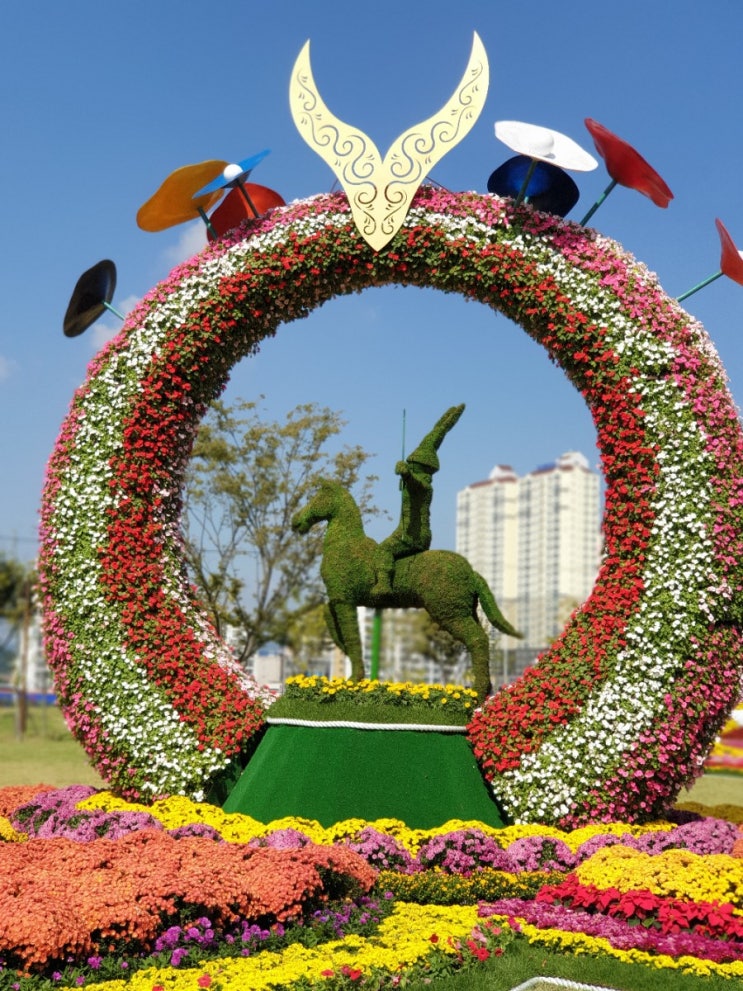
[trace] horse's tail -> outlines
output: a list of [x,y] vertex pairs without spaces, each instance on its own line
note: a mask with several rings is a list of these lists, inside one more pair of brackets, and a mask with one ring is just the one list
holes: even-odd
[[475,588],[479,602],[489,622],[497,629],[503,633],[516,638],[523,639],[523,634],[516,630],[506,619],[501,612],[490,588],[484,578],[473,569]]

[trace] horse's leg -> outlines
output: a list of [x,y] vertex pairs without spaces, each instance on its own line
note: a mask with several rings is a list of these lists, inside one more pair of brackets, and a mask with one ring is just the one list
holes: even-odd
[[345,603],[330,602],[325,607],[325,618],[332,639],[339,648],[351,660],[351,677],[355,682],[364,679],[363,653],[356,607]]
[[480,702],[484,701],[492,691],[492,685],[490,675],[490,651],[488,637],[479,622],[470,615],[454,617],[442,617],[434,616],[435,621],[453,637],[464,645],[471,656],[474,679],[474,688]]
[[323,608],[323,613],[328,631],[335,645],[345,654],[345,645],[342,640],[341,634],[337,624],[334,611],[330,604],[326,603]]

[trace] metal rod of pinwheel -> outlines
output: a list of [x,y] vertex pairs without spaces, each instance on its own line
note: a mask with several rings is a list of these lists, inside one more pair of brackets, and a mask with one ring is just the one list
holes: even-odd
[[[543,165],[552,166],[558,170],[581,171],[590,171],[598,167],[598,161],[569,137],[553,129],[518,121],[499,121],[495,123],[495,137],[529,162],[523,171],[523,177],[515,199],[515,206],[528,199],[532,203],[530,190],[535,176],[539,176],[537,184],[546,183],[550,177],[555,187],[561,182],[556,173],[545,173]],[[510,160],[513,173],[522,168],[522,163]],[[500,184],[504,176],[498,176],[496,170],[494,183]],[[562,182],[563,190],[566,183]]]
[[223,170],[222,174],[201,188],[196,195],[201,196],[223,190],[229,187],[237,187],[254,216],[259,218],[260,214],[250,196],[245,184],[245,181],[255,167],[270,153],[270,149],[266,149],[254,155],[237,163],[228,164]]
[[[379,675],[383,624],[383,609],[375,608],[372,621],[372,630],[370,656],[370,681],[378,680]],[[402,409],[402,436],[401,461],[405,461],[406,439],[406,408]],[[400,476],[399,487],[402,493],[404,485],[403,478]]]
[[720,220],[716,218],[715,223],[721,243],[721,251],[720,270],[697,284],[677,297],[679,303],[718,279],[724,275],[739,284],[743,285],[743,253],[738,250],[732,238]]
[[63,331],[65,336],[72,337],[80,335],[100,317],[104,312],[109,311],[123,321],[125,317],[111,303],[116,285],[116,268],[113,261],[106,259],[86,270],[80,277],[75,286],[63,320]]
[[597,151],[604,160],[611,182],[580,222],[583,227],[618,184],[635,190],[650,198],[657,207],[666,208],[673,197],[673,193],[662,178],[632,146],[614,134],[601,124],[590,118],[586,118],[584,122],[593,139]]

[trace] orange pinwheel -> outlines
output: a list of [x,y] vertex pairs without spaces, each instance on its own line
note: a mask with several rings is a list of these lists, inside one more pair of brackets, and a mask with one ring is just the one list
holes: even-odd
[[199,216],[205,219],[205,212],[225,195],[223,190],[216,190],[201,196],[195,195],[206,182],[222,172],[227,163],[221,160],[208,160],[197,164],[180,167],[171,173],[147,202],[142,205],[137,214],[137,224],[143,230],[155,232],[192,220]]

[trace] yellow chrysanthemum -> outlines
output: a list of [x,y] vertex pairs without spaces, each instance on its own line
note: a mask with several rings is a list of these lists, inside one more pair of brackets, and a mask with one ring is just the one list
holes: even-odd
[[16,831],[8,819],[0,816],[0,842],[25,842],[28,838],[27,834]]
[[647,890],[656,895],[699,901],[723,901],[732,903],[738,912],[743,914],[743,860],[723,854],[701,856],[687,850],[673,849],[652,855],[619,845],[599,850],[575,869],[581,882],[602,889],[614,887],[623,892],[631,890]]
[[191,991],[198,986],[198,978],[207,972],[222,991],[262,991],[290,985],[301,978],[316,979],[326,970],[336,971],[345,965],[364,970],[375,967],[393,972],[424,958],[432,949],[431,935],[438,935],[438,946],[448,953],[449,939],[453,942],[467,937],[477,923],[477,906],[460,907],[424,906],[400,902],[392,914],[381,923],[376,934],[369,937],[351,936],[309,948],[296,943],[279,952],[262,952],[246,958],[239,957],[205,962],[197,969],[154,968],[134,973],[128,981],[117,980],[85,985],[98,991],[152,991],[153,986],[161,985],[167,991]]

